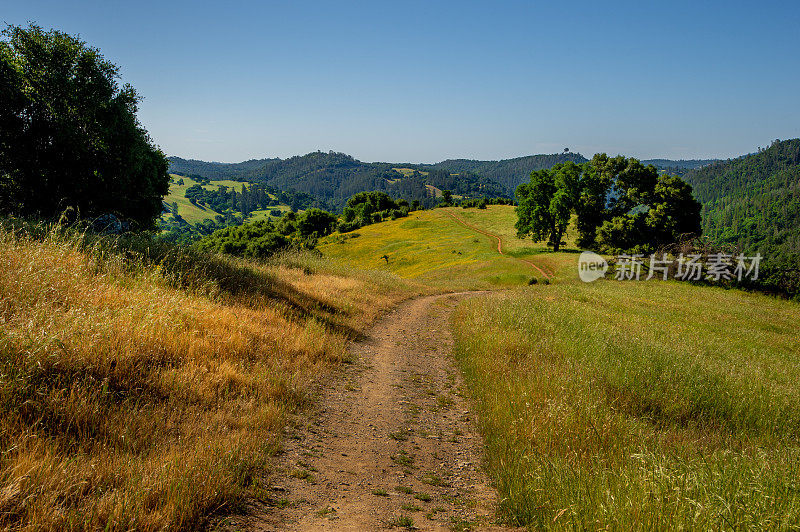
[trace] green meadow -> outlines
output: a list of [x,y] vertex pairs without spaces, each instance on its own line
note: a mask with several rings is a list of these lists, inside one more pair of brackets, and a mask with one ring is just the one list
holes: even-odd
[[[460,214],[461,209],[435,209],[411,212],[408,217],[363,227],[353,233],[335,234],[322,241],[319,248],[324,255],[343,260],[357,267],[389,271],[402,277],[419,281],[444,290],[484,289],[503,288],[526,285],[534,277],[543,277],[531,265],[509,256],[498,255],[496,240],[460,224],[450,216],[449,212]],[[542,256],[545,262],[553,260],[545,254],[535,254],[530,257]]]
[[[587,285],[578,280],[576,251],[570,241],[562,253],[547,252],[543,245],[515,238],[513,206],[490,206],[487,210],[450,208],[412,213],[411,217],[361,228],[357,233],[331,237],[321,248],[325,253],[364,268],[386,270],[440,289],[506,288],[462,302],[453,316],[457,362],[463,370],[486,446],[486,466],[499,491],[501,517],[506,523],[536,529],[672,530],[677,529],[798,529],[800,515],[800,305],[760,294],[673,282],[642,282],[603,280]],[[518,258],[532,260],[556,273],[549,284],[528,285],[527,279],[538,274]],[[496,240],[458,223],[450,213],[479,229],[502,237],[505,256],[498,255]]]
[[488,468],[498,484],[503,518],[512,523],[537,528],[572,529],[796,529],[800,519],[800,340],[797,335],[800,307],[795,303],[733,290],[702,288],[671,282],[631,282],[601,281],[588,285],[576,283],[533,287],[465,302],[454,316],[458,359],[464,371],[486,440]]

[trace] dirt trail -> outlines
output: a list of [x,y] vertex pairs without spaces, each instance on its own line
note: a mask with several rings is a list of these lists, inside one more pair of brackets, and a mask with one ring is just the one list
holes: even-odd
[[473,292],[423,297],[406,302],[388,314],[373,327],[366,340],[350,346],[356,360],[331,381],[320,387],[316,410],[303,424],[290,430],[277,469],[268,480],[267,505],[251,510],[251,517],[236,519],[234,527],[255,530],[375,530],[393,526],[432,530],[502,530],[495,523],[496,495],[481,468],[483,442],[474,427],[467,400],[463,399],[461,374],[454,366],[448,318],[458,300],[477,294]]
[[[497,240],[497,250],[499,254],[504,255],[502,247],[502,240],[500,236],[484,230],[474,225],[469,223],[458,216],[451,212],[446,213],[462,225],[484,235]],[[527,259],[512,257],[516,260],[527,263],[533,267],[538,271],[546,278],[550,279],[553,275],[552,273],[547,271],[532,261]]]

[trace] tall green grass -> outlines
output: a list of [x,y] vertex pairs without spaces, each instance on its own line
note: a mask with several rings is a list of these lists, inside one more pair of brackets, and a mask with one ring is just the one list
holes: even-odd
[[509,295],[475,299],[462,305],[454,317],[458,356],[472,391],[486,439],[488,464],[500,490],[502,514],[509,522],[534,528],[561,529],[796,529],[800,524],[800,340],[798,332],[800,305],[740,291],[693,287],[677,283],[601,281],[590,285],[566,284],[532,287]]

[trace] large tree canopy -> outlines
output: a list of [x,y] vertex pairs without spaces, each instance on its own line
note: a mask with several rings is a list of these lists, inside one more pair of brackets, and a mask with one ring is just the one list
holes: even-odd
[[166,158],[152,143],[147,133],[136,118],[139,97],[130,85],[119,86],[119,68],[76,37],[32,25],[27,28],[8,26],[2,33],[4,38],[0,43],[0,211],[17,215],[51,217],[72,206],[85,218],[110,212],[137,223],[142,228],[152,227],[162,208],[162,196],[168,192],[168,164]]
[[519,237],[531,236],[536,240],[545,240],[558,252],[579,194],[579,179],[582,168],[571,161],[557,165],[550,169],[544,169],[532,172],[530,182],[519,185],[516,194],[519,202],[517,207],[518,219],[516,226]]
[[570,162],[557,165],[550,169],[532,172],[530,182],[520,185],[517,191],[518,205],[517,230],[521,236],[530,235],[536,240],[546,240],[557,252],[572,213],[577,213],[578,247],[611,252],[629,251],[649,252],[661,246],[675,241],[681,234],[700,234],[700,204],[693,198],[691,186],[677,176],[660,175],[654,166],[643,166],[637,159],[621,157],[610,158],[604,154],[598,154],[590,161],[580,166]]

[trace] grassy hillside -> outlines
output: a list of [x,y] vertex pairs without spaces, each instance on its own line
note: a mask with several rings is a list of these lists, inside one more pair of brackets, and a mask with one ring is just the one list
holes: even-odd
[[523,291],[473,300],[463,305],[453,318],[457,339],[457,351],[486,438],[488,466],[499,487],[503,516],[510,522],[535,528],[649,530],[788,529],[800,522],[800,341],[796,333],[800,306],[787,301],[730,290],[697,287],[671,282],[628,282],[602,281],[591,284],[573,283],[529,287]]
[[[491,205],[484,209],[452,209],[453,213],[466,221],[501,237],[503,241],[503,251],[513,256],[524,257],[537,254],[553,255],[545,242],[535,242],[530,239],[521,239],[517,237],[517,233],[514,226],[517,220],[515,207],[506,205]],[[573,252],[577,250],[575,242],[577,235],[573,224],[569,226],[564,239],[566,243],[562,248],[566,251]]]
[[502,513],[507,522],[536,528],[699,529],[735,528],[788,529],[800,521],[800,344],[796,332],[800,309],[796,303],[744,292],[668,282],[578,282],[573,244],[560,254],[515,237],[513,206],[490,206],[486,209],[437,208],[324,239],[319,246],[324,256],[288,253],[263,264],[212,257],[139,238],[97,239],[34,228],[26,232],[5,223],[0,230],[0,490],[0,527],[40,529],[197,529],[216,511],[228,512],[262,491],[261,474],[279,445],[287,415],[304,404],[311,381],[343,360],[347,341],[363,332],[381,311],[416,293],[474,288],[497,290],[461,304],[453,319],[457,354],[487,447],[487,467],[499,487]]
[[[584,284],[577,279],[577,254],[546,252],[542,246],[515,238],[513,207],[491,206],[487,209],[439,209],[412,214],[410,218],[363,228],[358,236],[334,237],[323,248],[323,253],[446,288],[510,288],[464,302],[453,317],[456,349],[487,445],[487,466],[500,491],[502,516],[508,523],[539,529],[787,529],[800,521],[800,343],[796,331],[800,308],[797,303],[740,291],[670,282],[619,282],[610,280]],[[530,259],[556,273],[550,285],[527,286],[523,279],[534,272],[518,259]],[[500,235],[508,255],[497,254],[497,240],[476,230]],[[451,214],[473,226],[461,225]]]
[[259,495],[259,475],[276,449],[286,416],[305,401],[307,387],[317,375],[342,361],[347,340],[361,332],[382,310],[418,290],[380,271],[366,274],[311,255],[289,254],[263,265],[210,257],[159,245],[147,240],[87,241],[83,238],[35,229],[36,238],[5,225],[0,230],[0,436],[0,528],[145,530],[198,529],[214,511],[230,512],[248,496]]
[[[529,264],[516,257],[523,257],[541,264],[549,272],[559,267],[560,259],[554,261],[552,253],[540,253],[541,249],[532,248],[514,256],[497,254],[497,240],[461,224],[453,215],[458,217],[467,216],[467,209],[448,208],[412,212],[408,217],[363,227],[356,232],[330,236],[318,248],[327,256],[346,261],[356,267],[386,271],[442,288],[453,289],[494,288],[526,285],[532,277],[543,278],[542,274]],[[473,215],[470,220],[493,221],[495,213],[505,218],[513,214],[513,206],[491,206],[486,210],[470,210],[489,214]]]

